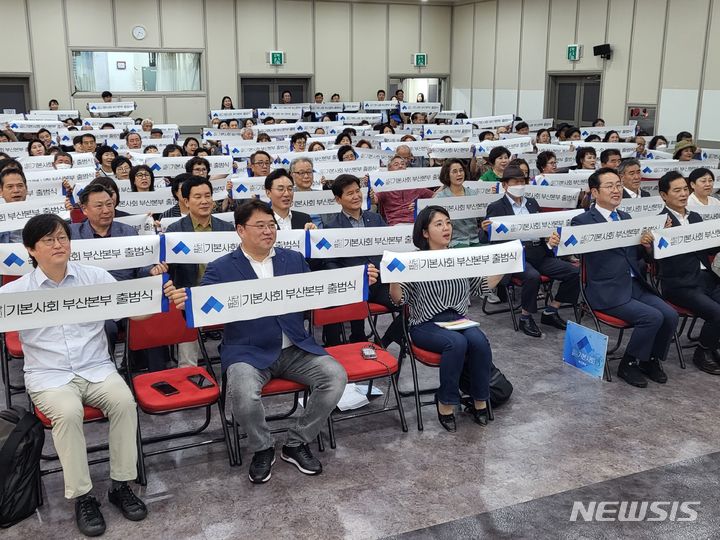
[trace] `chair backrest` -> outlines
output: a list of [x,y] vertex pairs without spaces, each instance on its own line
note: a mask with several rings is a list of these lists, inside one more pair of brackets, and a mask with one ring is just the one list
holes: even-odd
[[79,223],[83,222],[86,218],[86,217],[82,210],[78,208],[73,208],[70,212],[70,216],[72,224],[73,223]]
[[187,327],[186,322],[181,312],[170,301],[170,310],[166,313],[160,313],[139,321],[129,319],[127,333],[127,342],[129,349],[134,351],[163,346],[196,341],[198,336],[198,331]]
[[313,323],[314,326],[321,326],[330,324],[347,322],[366,319],[369,315],[369,311],[367,302],[358,302],[356,303],[330,308],[318,309],[312,311]]
[[2,275],[1,278],[1,284],[4,285],[20,278],[22,276],[14,275]]

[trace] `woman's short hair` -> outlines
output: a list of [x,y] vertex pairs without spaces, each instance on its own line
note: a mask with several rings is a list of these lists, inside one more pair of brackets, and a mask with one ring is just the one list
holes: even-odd
[[689,184],[694,183],[700,178],[708,174],[714,182],[715,181],[715,177],[713,173],[710,169],[704,167],[700,167],[691,171],[687,179]]
[[556,154],[551,151],[543,151],[538,154],[536,160],[536,166],[538,171],[542,171],[546,167],[548,163],[551,159],[557,159]]
[[111,163],[111,168],[113,172],[116,172],[119,167],[124,164],[126,164],[132,168],[132,164],[130,160],[127,158],[123,156],[117,156],[119,157],[115,157]]
[[163,158],[164,157],[168,157],[170,153],[177,150],[184,157],[185,153],[184,149],[179,146],[175,144],[168,144],[164,149],[162,153]]
[[342,161],[342,158],[345,153],[349,151],[353,152],[353,154],[357,156],[356,152],[355,151],[351,145],[341,145],[337,152],[337,157],[338,161]]
[[136,176],[140,171],[147,171],[150,175],[150,182],[149,191],[154,191],[154,174],[152,170],[149,166],[142,164],[144,165],[138,165],[131,168],[129,176],[129,179],[131,183],[131,188],[133,192],[137,192],[137,187],[135,182]]
[[598,156],[594,148],[592,147],[583,146],[583,147],[578,148],[576,155],[576,162],[577,166],[581,166],[584,159],[586,155],[590,154],[596,157]]
[[465,175],[464,177],[467,181],[469,174],[467,168],[465,164],[462,160],[455,158],[447,159],[444,161],[439,173],[439,179],[442,184],[446,186],[450,186],[450,180],[449,175],[450,171],[450,167],[455,164],[459,164],[462,168]]
[[418,213],[415,219],[413,231],[413,244],[420,250],[429,250],[429,244],[428,239],[424,236],[423,232],[428,230],[430,223],[437,213],[441,213],[448,218],[450,217],[448,212],[443,206],[432,205],[424,208]]
[[508,158],[510,158],[511,154],[507,148],[503,146],[499,146],[491,149],[488,158],[488,162],[493,165],[497,159],[503,155],[507,155]]

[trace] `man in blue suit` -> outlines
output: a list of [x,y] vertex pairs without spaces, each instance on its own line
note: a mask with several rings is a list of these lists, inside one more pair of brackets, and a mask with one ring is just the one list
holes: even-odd
[[[666,356],[678,322],[678,314],[655,294],[643,278],[641,271],[641,257],[652,249],[653,235],[647,232],[641,237],[641,246],[610,249],[583,254],[583,261],[586,273],[585,297],[592,308],[632,324],[634,328],[618,370],[618,376],[633,386],[643,388],[647,386],[646,377],[663,385],[667,380],[660,363]],[[615,170],[608,168],[600,168],[588,178],[590,191],[595,203],[588,211],[573,218],[571,225],[588,225],[630,219],[630,215],[617,209],[622,199],[623,185]]]
[[[336,201],[341,207],[341,211],[336,214],[329,216],[323,228],[327,229],[338,228],[350,228],[383,227],[388,226],[381,216],[375,212],[362,210],[363,196],[360,185],[360,181],[356,176],[349,174],[340,174],[333,183],[332,188]],[[325,262],[325,267],[330,269],[369,264],[379,268],[381,256],[372,256],[349,257],[330,259]],[[391,301],[388,286],[378,282],[369,288],[369,301],[382,305],[392,310],[397,309]],[[385,349],[393,342],[401,343],[402,335],[402,322],[400,317],[395,317],[382,338],[382,345]],[[341,328],[339,324],[325,326],[324,332],[326,345],[331,346],[340,343]],[[364,321],[352,321],[350,325],[351,329],[350,342],[366,341]]]
[[[226,324],[220,351],[222,366],[227,379],[227,398],[236,420],[248,435],[248,449],[254,453],[249,472],[251,483],[264,483],[270,478],[272,466],[275,461],[274,439],[265,421],[265,412],[261,399],[262,388],[272,378],[283,377],[309,386],[311,394],[303,414],[289,431],[281,453],[282,459],[295,465],[303,473],[313,476],[322,472],[322,464],[311,453],[308,443],[314,439],[339,401],[347,381],[346,371],[317,344],[305,328],[302,311]],[[302,254],[275,246],[277,226],[272,210],[266,203],[253,199],[235,208],[236,230],[242,241],[241,247],[209,264],[200,285],[206,285],[310,272]],[[183,308],[187,297],[184,289],[176,289],[170,281],[165,288],[166,294],[179,308]],[[376,280],[378,271],[371,267],[368,271],[370,284]]]

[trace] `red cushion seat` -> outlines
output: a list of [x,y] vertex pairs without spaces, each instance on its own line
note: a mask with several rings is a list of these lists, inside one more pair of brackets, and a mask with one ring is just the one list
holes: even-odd
[[666,300],[666,303],[671,307],[681,316],[693,317],[695,316],[693,312],[681,306],[672,303]]
[[273,378],[262,388],[262,395],[266,396],[290,393],[293,392],[299,392],[307,390],[307,386],[297,382],[281,378]]
[[19,338],[19,333],[15,331],[10,331],[5,334],[5,342],[7,350],[10,356],[16,358],[23,358],[24,356],[21,344]]
[[[175,368],[138,375],[132,379],[138,404],[144,412],[154,414],[210,405],[219,399],[220,388],[205,368],[193,366],[191,367]],[[159,382],[167,382],[178,390],[178,393],[171,395],[165,395],[150,385]],[[200,388],[190,381],[188,377],[201,374],[214,385],[206,388]]]
[[[512,276],[510,281],[512,285],[516,286],[521,287],[523,283],[522,279],[516,276]],[[540,282],[544,284],[544,283],[548,283],[552,280],[549,277],[541,274],[540,277]]]
[[376,348],[377,359],[366,359],[362,357],[361,350],[363,347],[374,346],[371,342],[358,342],[328,347],[326,347],[327,352],[341,364],[347,372],[348,382],[354,382],[363,381],[375,378],[386,377],[397,372],[398,368],[398,362],[396,358],[386,351],[380,348]]
[[413,344],[412,349],[413,354],[417,360],[426,365],[431,366],[439,366],[441,361],[441,353],[432,352],[427,350],[422,349]]
[[391,313],[391,310],[387,307],[381,304],[369,302],[368,304],[371,315],[378,315]]
[[618,328],[622,328],[625,329],[633,327],[631,324],[623,320],[600,311],[593,310],[594,315],[596,316],[598,320],[608,325]]
[[[105,417],[103,412],[99,409],[88,405],[84,405],[84,422],[90,422],[100,420]],[[52,424],[49,418],[44,414],[35,406],[34,409],[34,414],[46,428],[51,428]]]

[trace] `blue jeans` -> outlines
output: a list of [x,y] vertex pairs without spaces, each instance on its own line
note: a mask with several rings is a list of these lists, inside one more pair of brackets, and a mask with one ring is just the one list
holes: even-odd
[[410,335],[415,345],[431,352],[441,353],[440,374],[440,384],[437,394],[438,401],[443,404],[456,405],[460,403],[459,383],[465,362],[468,363],[470,378],[470,394],[475,401],[485,401],[489,399],[489,385],[492,360],[492,352],[486,336],[477,326],[461,331],[443,329],[433,323],[456,320],[463,317],[456,312],[447,310],[434,317],[432,321],[419,324],[410,328]]

